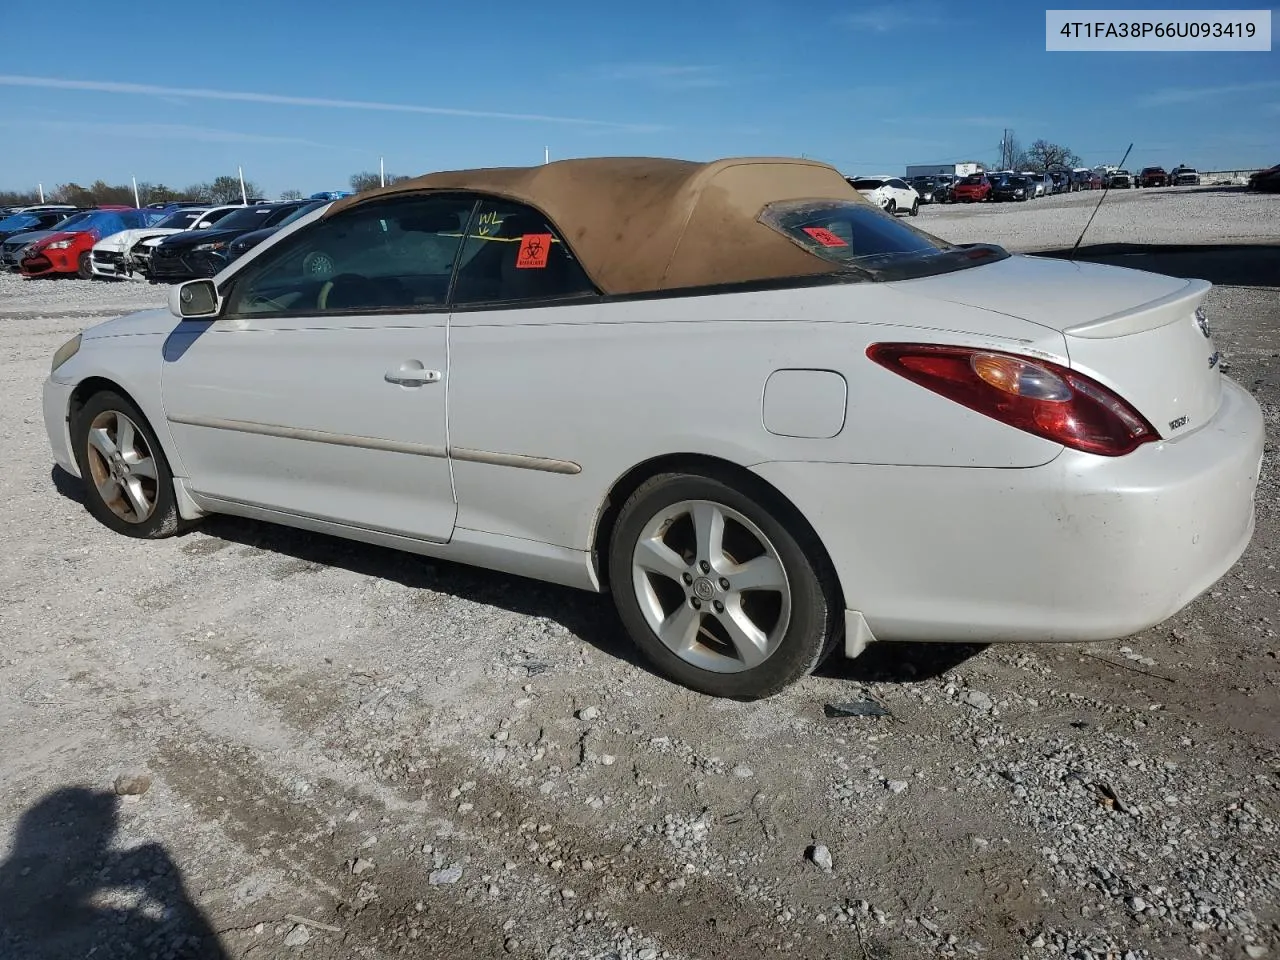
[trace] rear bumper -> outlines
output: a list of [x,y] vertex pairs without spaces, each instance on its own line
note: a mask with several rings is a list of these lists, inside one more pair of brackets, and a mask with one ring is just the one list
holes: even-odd
[[1251,539],[1264,433],[1261,409],[1248,393],[1224,377],[1222,405],[1213,422],[1177,441],[1148,444],[1126,457],[1106,458],[1068,451],[1043,466],[1025,469],[971,469],[772,462],[755,467],[806,515],[829,550],[849,607],[861,612],[876,639],[975,642],[1112,640],[1163,622],[1211,586],[1236,563]]

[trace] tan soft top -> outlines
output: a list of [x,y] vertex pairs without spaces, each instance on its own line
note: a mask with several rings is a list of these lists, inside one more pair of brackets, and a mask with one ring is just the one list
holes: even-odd
[[774,201],[834,199],[867,203],[834,167],[818,162],[785,158],[738,158],[704,163],[658,158],[592,158],[564,160],[531,167],[491,168],[430,174],[335,202],[325,214],[329,217],[347,208],[388,197],[431,191],[468,190],[525,203],[542,212],[559,230],[592,280],[605,294],[629,294],[689,287],[823,274],[838,269],[832,262],[813,254],[756,219],[765,205]]

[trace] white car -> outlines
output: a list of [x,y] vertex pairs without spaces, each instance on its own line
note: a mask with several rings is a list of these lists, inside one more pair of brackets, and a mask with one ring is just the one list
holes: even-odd
[[1034,189],[1032,199],[1038,198],[1043,196],[1052,189],[1046,184],[1046,174],[1032,171],[1024,171],[1017,174],[1027,178]]
[[716,696],[766,697],[798,679],[834,650],[856,657],[871,641],[1091,641],[1123,637],[1166,619],[1227,573],[1251,540],[1264,429],[1254,397],[1222,373],[1203,307],[1210,284],[1121,268],[1011,255],[993,245],[954,246],[876,210],[824,163],[772,159],[693,162],[610,158],[429,175],[327,205],[297,220],[213,277],[173,287],[168,305],[92,326],[56,350],[42,405],[54,460],[84,482],[86,508],[111,530],[136,537],[168,537],[210,513],[236,514],[613,595],[623,625],[639,647],[668,677]]
[[153,239],[157,242],[170,234],[210,227],[225,215],[242,207],[225,205],[199,208],[180,208],[150,227],[122,231],[98,241],[92,248],[90,261],[93,277],[114,279],[143,278],[142,270],[129,254],[136,244]]
[[873,176],[875,177],[847,178],[848,182],[860,193],[870,201],[889,213],[906,212],[913,216],[919,215],[920,197],[916,189],[901,178],[886,176]]

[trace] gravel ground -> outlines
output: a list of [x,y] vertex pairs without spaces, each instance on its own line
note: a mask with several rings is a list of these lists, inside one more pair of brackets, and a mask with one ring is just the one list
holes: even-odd
[[[1174,620],[1118,644],[978,647],[880,645],[854,662],[837,662],[766,703],[715,702],[670,685],[634,661],[607,599],[249,521],[214,518],[183,538],[143,543],[112,535],[82,510],[77,484],[52,471],[39,408],[39,388],[55,346],[97,317],[163,301],[158,287],[0,278],[4,469],[0,489],[12,517],[0,533],[0,826],[0,957],[386,958],[391,957],[735,958],[769,956],[879,960],[955,957],[1157,960],[1280,956],[1280,653],[1276,450],[1280,300],[1276,286],[1216,287],[1209,306],[1228,371],[1263,402],[1270,430],[1255,538],[1242,563]],[[1276,200],[1229,193],[1145,191],[1107,201],[1096,240],[1277,237]],[[994,239],[1014,247],[1070,245],[1087,195],[1009,206],[927,209],[916,223],[960,239]],[[883,716],[828,716],[827,705],[872,701]]]

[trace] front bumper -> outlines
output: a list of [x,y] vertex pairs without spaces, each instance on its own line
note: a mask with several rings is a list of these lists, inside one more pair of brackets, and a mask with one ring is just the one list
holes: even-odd
[[211,251],[179,250],[166,250],[162,246],[156,248],[151,257],[149,265],[150,277],[154,281],[174,282],[213,277],[223,269],[229,261],[224,253]]
[[61,468],[77,478],[81,475],[73,454],[69,433],[68,414],[74,385],[60,382],[51,376],[44,381],[42,403],[44,420],[53,458]]
[[77,273],[78,265],[68,257],[66,250],[50,251],[46,250],[20,260],[19,269],[23,276],[30,277],[36,277],[59,273]]
[[765,463],[754,470],[785,494],[809,520],[831,554],[849,608],[860,612],[876,639],[966,642],[1112,640],[1133,634],[1167,619],[1220,579],[1240,558],[1251,538],[1264,435],[1263,417],[1254,397],[1224,377],[1222,404],[1213,421],[1184,438],[1145,445],[1124,458],[1106,458],[1066,450],[1048,465],[1024,469],[942,468],[809,463]]
[[106,251],[94,250],[91,254],[90,262],[93,274],[98,277],[117,279],[129,277],[133,273],[122,252],[118,251]]

